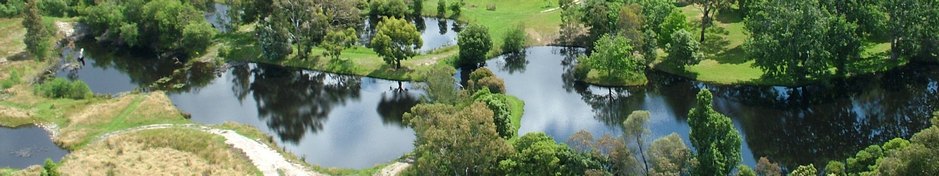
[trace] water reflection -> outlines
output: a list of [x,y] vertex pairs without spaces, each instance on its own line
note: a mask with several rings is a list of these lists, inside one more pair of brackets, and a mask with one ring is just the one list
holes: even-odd
[[[417,28],[420,31],[423,44],[417,51],[423,53],[427,53],[437,49],[449,46],[455,46],[457,43],[457,34],[460,28],[458,23],[451,20],[426,17],[419,18],[415,18],[410,20]],[[364,45],[368,45],[375,34],[376,30],[376,26],[379,20],[379,19],[375,17],[365,18],[363,29],[359,30],[360,43]],[[451,29],[447,27],[453,27]]]
[[193,120],[202,123],[214,124],[231,121],[252,125],[274,136],[277,143],[292,152],[304,157],[307,162],[328,167],[363,168],[390,161],[412,150],[414,137],[413,131],[401,122],[401,115],[417,103],[419,97],[423,92],[410,83],[404,83],[406,91],[397,90],[398,82],[296,69],[262,64],[235,64],[209,84],[199,89],[184,90],[177,93],[171,93],[170,97],[177,106],[185,112],[191,113]]
[[[139,87],[146,87],[152,84],[161,78],[171,75],[174,70],[183,66],[171,58],[165,58],[161,59],[157,58],[155,53],[139,50],[126,49],[116,50],[109,50],[105,44],[99,44],[89,40],[85,40],[76,43],[75,48],[63,47],[62,59],[63,66],[56,72],[55,76],[67,78],[74,80],[81,80],[87,83],[93,92],[111,94],[133,90]],[[83,66],[77,60],[76,50],[84,48],[84,54],[86,62]]]
[[694,102],[694,95],[700,88],[708,88],[715,94],[715,109],[733,118],[735,126],[745,139],[743,146],[743,163],[753,166],[759,156],[767,156],[789,167],[812,163],[819,165],[832,158],[843,158],[868,145],[880,143],[895,137],[907,137],[928,126],[928,119],[939,103],[937,96],[939,73],[933,66],[922,68],[906,68],[879,75],[863,76],[855,79],[836,81],[832,84],[797,87],[756,86],[723,86],[709,85],[664,73],[652,71],[648,73],[650,85],[626,88],[611,88],[592,86],[574,80],[572,70],[577,54],[583,51],[578,49],[555,47],[534,47],[527,50],[527,66],[521,71],[505,68],[512,67],[512,58],[497,58],[487,63],[497,75],[505,79],[508,92],[526,101],[525,113],[519,133],[542,131],[558,139],[565,139],[582,128],[595,133],[621,134],[621,121],[633,110],[651,110],[650,126],[654,136],[658,137],[677,132],[687,140],[688,128],[686,122],[687,114]]
[[34,126],[20,126],[22,127],[12,128],[0,127],[0,168],[12,168],[21,169],[33,165],[42,165],[45,159],[51,159],[54,161],[58,161],[69,152],[60,148],[54,144],[46,131],[41,128]]

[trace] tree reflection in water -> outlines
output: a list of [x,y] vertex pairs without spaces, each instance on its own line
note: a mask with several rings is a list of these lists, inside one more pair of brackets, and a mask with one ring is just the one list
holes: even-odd
[[407,91],[392,91],[390,92],[385,92],[381,93],[381,98],[376,109],[382,120],[382,123],[388,125],[395,125],[401,127],[407,127],[407,125],[402,122],[402,118],[404,113],[409,111],[412,107],[417,105],[420,101],[418,97]]

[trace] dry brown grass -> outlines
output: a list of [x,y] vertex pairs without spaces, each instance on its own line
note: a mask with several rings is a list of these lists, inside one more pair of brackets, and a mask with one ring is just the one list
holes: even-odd
[[0,18],[0,31],[4,31],[0,35],[0,58],[5,58],[19,53],[25,50],[25,44],[23,43],[23,39],[25,36],[26,31],[24,27],[22,27],[20,18]]
[[74,148],[89,141],[92,137],[108,132],[140,126],[152,124],[170,123],[174,124],[179,123],[189,123],[183,117],[181,113],[170,102],[169,98],[162,92],[153,92],[146,94],[130,94],[86,107],[81,111],[72,115],[67,116],[68,124],[61,127],[61,134],[55,137],[56,144],[68,148]]
[[225,143],[223,137],[191,129],[177,128],[138,131],[113,137],[87,146],[66,156],[58,169],[59,172],[65,175],[256,175],[258,172],[243,153],[231,148]]
[[35,176],[40,175],[43,169],[42,166],[38,165],[34,165],[28,167],[21,170],[17,170],[7,173],[0,171],[0,175],[9,176]]

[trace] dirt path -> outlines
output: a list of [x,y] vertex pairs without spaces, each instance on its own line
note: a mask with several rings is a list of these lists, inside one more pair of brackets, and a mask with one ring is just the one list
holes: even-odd
[[410,166],[410,164],[401,162],[396,162],[394,163],[389,165],[382,169],[377,173],[376,172],[374,176],[395,176],[397,175],[405,169]]
[[304,167],[298,164],[290,162],[275,150],[262,143],[239,134],[231,130],[218,129],[194,124],[155,124],[117,131],[105,134],[97,138],[94,143],[118,134],[154,129],[171,128],[187,128],[194,129],[222,136],[227,140],[225,142],[235,148],[242,150],[256,167],[265,175],[276,175],[303,176],[308,175],[315,176],[324,174],[319,173],[308,170]]

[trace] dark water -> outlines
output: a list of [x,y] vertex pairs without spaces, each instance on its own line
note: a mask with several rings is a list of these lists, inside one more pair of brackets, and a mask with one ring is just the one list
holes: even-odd
[[23,127],[13,128],[0,127],[0,168],[25,168],[32,165],[42,165],[47,158],[57,162],[69,152],[56,146],[51,140],[47,132],[41,128],[34,126],[21,126]]
[[[424,44],[417,50],[422,53],[427,53],[433,50],[449,46],[456,46],[458,33],[461,27],[460,24],[448,19],[442,19],[427,17],[423,17],[419,18],[411,19],[411,21],[417,28],[420,32]],[[378,22],[378,19],[370,18],[366,18],[364,22],[363,29],[359,29],[360,35],[360,43],[367,46],[375,32],[377,31],[376,26]]]
[[752,86],[718,86],[705,84],[664,73],[654,72],[648,73],[650,85],[639,87],[609,89],[588,85],[574,81],[571,70],[575,55],[577,50],[557,47],[535,47],[527,50],[527,58],[498,58],[488,62],[487,66],[505,81],[508,93],[517,96],[526,102],[520,133],[543,131],[564,143],[576,131],[587,130],[597,135],[606,133],[622,134],[621,123],[630,112],[636,110],[649,110],[652,115],[649,126],[655,139],[675,132],[684,137],[686,144],[690,145],[688,138],[687,114],[695,100],[694,95],[702,88],[710,89],[715,95],[714,105],[716,110],[732,118],[736,128],[743,136],[743,162],[753,167],[760,156],[765,156],[788,167],[813,163],[818,166],[831,159],[842,159],[871,144],[878,144],[895,137],[907,137],[928,126],[928,120],[939,104],[939,71],[933,67],[905,68],[878,75],[864,76],[854,79],[837,81],[831,85],[796,87]]
[[[166,77],[172,74],[173,70],[182,67],[182,63],[177,63],[172,59],[158,59],[154,53],[143,51],[126,49],[116,50],[103,44],[99,44],[89,40],[86,40],[75,43],[75,48],[63,47],[62,58],[64,65],[58,69],[55,76],[77,80],[81,80],[87,83],[93,92],[98,93],[109,94],[130,91],[140,87],[146,87],[152,84],[161,78]],[[77,61],[79,49],[84,49],[85,65]]]
[[394,91],[398,86],[397,82],[364,77],[349,76],[260,64],[241,64],[230,68],[206,86],[169,94],[175,105],[185,112],[192,114],[192,119],[200,123],[215,124],[231,121],[252,125],[273,136],[276,142],[291,152],[305,158],[307,162],[321,166],[349,168],[364,168],[394,160],[413,149],[414,131],[401,123],[401,115],[419,102],[417,98],[424,93],[415,88],[413,84],[403,83],[407,91]]

